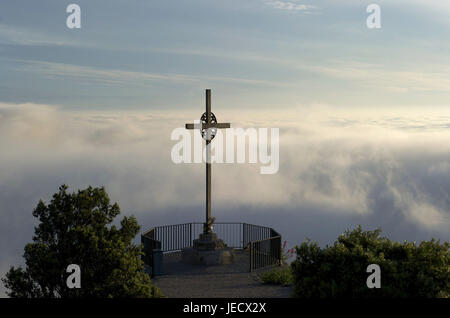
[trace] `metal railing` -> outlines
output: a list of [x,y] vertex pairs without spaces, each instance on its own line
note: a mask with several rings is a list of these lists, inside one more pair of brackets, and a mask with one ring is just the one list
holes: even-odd
[[[227,247],[230,247],[239,249],[243,249],[243,223],[234,223],[232,222],[228,223],[218,222],[213,223],[213,231],[219,238],[223,240]],[[196,239],[203,231],[203,223],[195,222],[193,225],[193,230],[194,228],[192,240]]]
[[154,228],[154,234],[153,239],[161,242],[161,248],[160,248],[163,252],[178,251],[186,247],[190,247],[192,243],[193,223],[184,223],[186,224],[169,225],[163,226],[159,226]]
[[250,242],[250,273],[254,270],[270,266],[277,265],[281,265],[281,255],[282,251],[281,246],[281,236],[275,236],[264,240],[254,241]]
[[156,240],[155,237],[155,229],[150,229],[141,235],[141,241],[143,245],[143,252],[142,259],[144,263],[151,267],[152,271],[152,277],[156,276],[155,275],[155,265],[154,260],[155,262],[154,251],[157,250],[161,250],[162,244],[161,246],[161,241]]
[[[249,265],[250,271],[269,266],[281,264],[281,236],[274,229],[267,227],[244,223],[226,223],[216,222],[213,229],[219,238],[223,240],[226,246],[238,249],[249,249]],[[155,260],[154,251],[158,250],[165,253],[179,251],[186,247],[191,247],[194,241],[203,231],[203,223],[197,222],[172,225],[168,225],[155,227],[145,232],[141,236],[141,241],[144,246],[144,252],[143,261],[148,265],[152,267],[152,276],[154,276]]]

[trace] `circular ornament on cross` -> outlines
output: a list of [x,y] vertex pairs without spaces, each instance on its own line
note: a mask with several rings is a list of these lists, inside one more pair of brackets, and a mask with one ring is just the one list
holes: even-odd
[[[210,141],[216,136],[217,132],[217,128],[216,127],[212,127],[208,129],[210,129],[210,134],[208,139],[207,133],[207,129],[209,128],[202,128],[201,131],[202,138],[205,140]],[[215,116],[212,112],[210,114],[209,123],[208,122],[207,118],[207,114],[205,111],[202,115],[200,120],[202,124],[206,124],[210,124],[214,125],[217,124],[217,120]]]

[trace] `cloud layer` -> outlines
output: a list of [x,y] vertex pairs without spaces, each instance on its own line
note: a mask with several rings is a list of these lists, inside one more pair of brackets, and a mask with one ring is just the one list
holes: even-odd
[[[370,229],[381,226],[385,234],[397,240],[420,240],[435,237],[449,241],[450,215],[450,115],[440,111],[412,110],[396,114],[391,110],[364,112],[341,110],[323,105],[308,105],[280,113],[270,111],[256,115],[242,111],[224,111],[217,114],[219,121],[230,121],[233,127],[280,127],[280,169],[277,175],[259,175],[259,164],[216,164],[213,168],[213,212],[219,221],[241,221],[271,226],[280,231],[291,244],[299,244],[306,236],[323,244],[330,243],[341,231],[359,224]],[[61,183],[69,184],[73,190],[91,185],[96,186],[105,185],[113,201],[117,201],[125,214],[135,214],[143,227],[180,222],[201,221],[204,214],[204,167],[200,164],[173,164],[170,159],[170,151],[175,142],[170,140],[171,131],[198,117],[196,112],[128,112],[124,113],[98,112],[68,112],[53,106],[30,104],[0,104],[0,229],[0,271],[2,275],[10,265],[20,264],[24,244],[30,240],[35,222],[30,214],[40,198],[48,201]]]

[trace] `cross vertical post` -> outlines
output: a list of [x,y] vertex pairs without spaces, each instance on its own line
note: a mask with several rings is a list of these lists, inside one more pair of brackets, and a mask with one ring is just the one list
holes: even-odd
[[[206,133],[207,138],[206,139],[206,224],[209,224],[211,217],[211,145],[210,147],[211,141],[211,128],[207,128]],[[206,111],[207,125],[211,125],[211,90],[206,88]],[[210,230],[210,226],[205,226],[205,232]]]
[[201,124],[186,124],[185,127],[187,129],[200,129],[201,134],[203,138],[206,142],[206,219],[204,225],[204,234],[212,234],[212,225],[215,219],[211,217],[211,144],[212,140],[215,136],[218,129],[223,129],[230,128],[230,123],[217,123],[217,120],[215,116],[211,111],[211,90],[206,88],[206,111],[201,117]]

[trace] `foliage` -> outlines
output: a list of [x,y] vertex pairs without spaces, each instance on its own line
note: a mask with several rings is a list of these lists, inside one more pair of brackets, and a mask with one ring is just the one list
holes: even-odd
[[[121,213],[117,203],[111,205],[110,200],[104,188],[88,188],[77,193],[67,193],[68,186],[63,185],[53,197],[49,205],[40,200],[32,215],[40,220],[31,242],[25,246],[25,269],[11,267],[5,278],[2,279],[10,297],[40,298],[67,297],[161,297],[159,290],[151,285],[150,278],[143,270],[143,263],[140,258],[142,254],[141,247],[132,243],[140,228],[134,217],[124,217],[120,223],[120,229],[111,223]],[[66,269],[69,264],[79,264],[81,271],[81,289],[69,289],[66,284],[67,276]]]
[[[450,258],[448,241],[442,244],[434,239],[417,244],[410,242],[399,243],[380,236],[381,230],[369,231],[362,231],[360,226],[352,231],[347,231],[338,238],[334,245],[321,248],[315,243],[308,241],[296,247],[296,260],[291,264],[294,278],[294,294],[298,297],[450,297]],[[381,269],[381,288],[369,289],[365,283],[370,273],[366,272],[368,264],[378,264]]]
[[289,248],[291,249],[286,250],[287,245],[287,241],[284,241],[282,248],[281,255],[281,264],[283,265],[288,263],[289,259],[293,257],[294,253],[294,248]]
[[292,270],[290,266],[284,266],[282,267],[273,269],[269,271],[263,272],[260,276],[261,279],[264,284],[285,285],[283,286],[292,284],[293,280]]
[[294,252],[294,248],[287,249],[287,241],[284,241],[281,252],[281,267],[275,268],[268,271],[263,272],[260,276],[261,281],[265,284],[284,285],[290,285],[293,281],[292,270],[290,266],[286,266],[288,263],[289,259],[293,257]]

